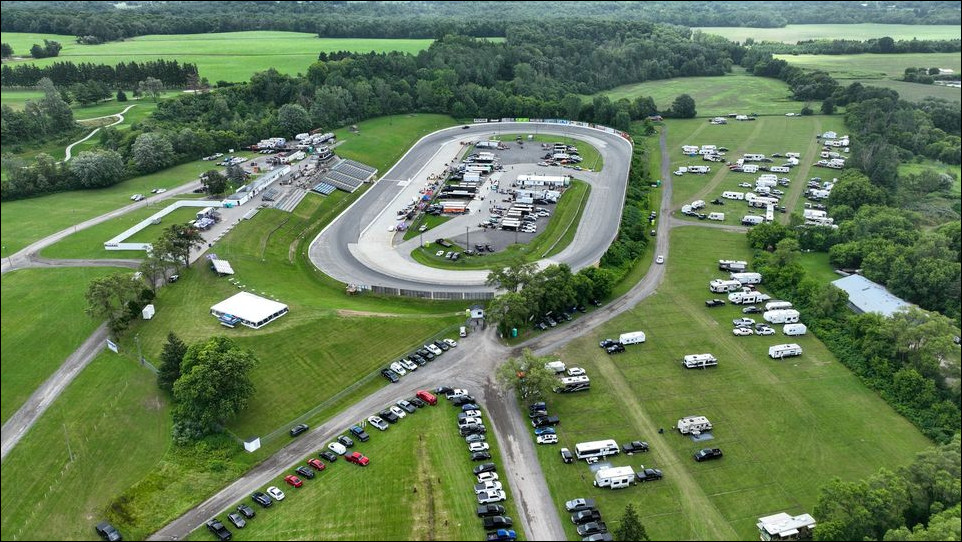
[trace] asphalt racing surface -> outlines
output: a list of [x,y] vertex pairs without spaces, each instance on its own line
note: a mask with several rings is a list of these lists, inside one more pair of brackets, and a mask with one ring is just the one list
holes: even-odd
[[511,123],[473,124],[468,130],[460,126],[437,131],[421,139],[361,197],[321,232],[310,245],[309,256],[314,265],[326,274],[342,282],[363,285],[452,293],[470,293],[491,292],[494,288],[484,284],[488,271],[461,271],[440,269],[424,266],[402,256],[376,240],[379,229],[371,227],[394,215],[397,198],[413,185],[423,185],[429,175],[458,157],[464,149],[462,142],[483,140],[499,134],[547,134],[581,139],[595,146],[604,160],[603,171],[590,177],[592,189],[579,227],[570,245],[546,263],[566,263],[575,271],[597,263],[617,233],[624,201],[632,149],[631,144],[619,135],[581,126],[526,122]]

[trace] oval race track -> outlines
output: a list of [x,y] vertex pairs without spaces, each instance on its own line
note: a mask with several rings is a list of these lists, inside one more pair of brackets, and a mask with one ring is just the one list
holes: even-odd
[[422,265],[391,246],[392,236],[376,226],[392,222],[395,209],[392,204],[409,185],[425,185],[429,173],[440,171],[445,163],[456,160],[464,149],[462,142],[478,140],[502,133],[536,133],[572,137],[583,140],[594,146],[602,156],[604,165],[600,173],[577,175],[591,184],[591,191],[579,226],[573,240],[562,252],[538,264],[567,263],[574,271],[597,263],[617,233],[624,201],[632,149],[631,143],[617,134],[582,126],[526,122],[510,123],[473,124],[468,131],[459,126],[434,132],[419,140],[390,170],[353,204],[317,235],[310,245],[309,256],[314,265],[326,274],[342,282],[370,286],[438,292],[441,298],[460,293],[468,295],[492,292],[494,288],[485,284],[487,270],[460,271],[439,269]]

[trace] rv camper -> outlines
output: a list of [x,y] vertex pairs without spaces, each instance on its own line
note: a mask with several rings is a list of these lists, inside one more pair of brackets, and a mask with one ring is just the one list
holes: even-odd
[[646,339],[645,333],[641,331],[634,332],[630,332],[621,334],[619,338],[619,342],[624,345],[627,345],[640,343],[644,343]]
[[628,466],[616,467],[603,469],[599,469],[596,473],[594,483],[595,487],[616,489],[628,487],[635,481],[635,473],[632,467]]
[[718,365],[717,359],[711,353],[706,353],[704,354],[693,354],[684,356],[683,361],[684,366],[689,369],[697,368],[701,369]]
[[736,280],[713,279],[709,284],[710,291],[717,293],[733,292],[742,288],[742,284]]
[[787,336],[796,336],[805,335],[807,332],[807,325],[799,323],[795,323],[793,324],[786,324],[783,328],[783,333]]
[[773,359],[780,359],[793,356],[800,356],[802,353],[802,348],[797,344],[790,344],[774,345],[769,348],[769,356]]
[[701,432],[712,430],[712,423],[704,416],[689,416],[678,420],[677,424],[677,428],[681,434],[689,434],[693,433],[697,434]]
[[766,311],[763,315],[764,320],[773,324],[784,324],[797,323],[799,320],[800,314],[797,310],[791,309],[781,309],[775,310]]

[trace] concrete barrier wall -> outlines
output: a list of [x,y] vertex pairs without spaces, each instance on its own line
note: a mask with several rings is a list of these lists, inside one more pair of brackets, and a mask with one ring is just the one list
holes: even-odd
[[197,207],[201,208],[210,207],[223,207],[223,202],[219,201],[201,200],[179,200],[154,214],[109,240],[104,243],[104,248],[109,251],[128,250],[148,250],[151,245],[150,243],[123,243],[123,241],[149,226],[155,221],[171,213],[180,208],[187,207]]

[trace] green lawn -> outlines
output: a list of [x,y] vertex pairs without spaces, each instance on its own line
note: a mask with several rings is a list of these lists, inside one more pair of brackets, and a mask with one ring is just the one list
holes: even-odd
[[0,105],[7,105],[15,109],[22,109],[27,100],[37,101],[44,96],[42,92],[33,90],[12,90],[4,89],[0,91]]
[[935,40],[960,39],[960,27],[956,25],[910,25],[866,23],[862,24],[803,24],[787,25],[781,28],[717,27],[692,28],[705,33],[719,35],[733,41],[743,42],[749,37],[757,42],[768,41],[791,43],[807,40],[829,39],[864,40],[889,36],[896,40],[910,40],[914,38],[921,40]]
[[[0,522],[5,540],[71,539],[90,540],[95,538],[94,525],[104,519],[107,506],[116,495],[148,474],[169,447],[169,411],[166,401],[157,388],[154,375],[130,360],[107,351],[98,357],[66,389],[2,463],[2,498],[0,502]],[[62,325],[59,332],[73,332],[72,325]],[[127,539],[135,539],[123,526],[119,529]],[[4,371],[4,386],[8,374]]]
[[[477,481],[470,470],[477,464],[470,461],[466,443],[458,434],[455,422],[455,410],[443,399],[437,406],[420,408],[383,433],[372,427],[366,428],[372,439],[366,443],[356,442],[354,449],[371,458],[368,467],[359,467],[342,460],[331,463],[313,479],[305,479],[303,487],[295,489],[283,483],[283,472],[270,484],[281,487],[287,498],[268,509],[262,509],[246,498],[241,501],[254,507],[257,514],[242,531],[227,523],[226,511],[217,515],[232,532],[235,540],[482,540],[485,533],[475,511],[477,504],[472,487]],[[206,528],[200,528],[188,540],[209,540],[211,535]],[[507,515],[519,520],[508,490]],[[494,458],[500,458],[493,433],[487,436]],[[501,473],[503,483],[507,490],[506,475]],[[318,506],[323,506],[323,514],[318,514]]]
[[374,118],[357,124],[358,132],[351,132],[347,126],[334,131],[341,144],[336,147],[336,153],[343,158],[352,159],[372,166],[378,169],[378,177],[382,177],[399,158],[419,139],[427,134],[456,124],[455,120],[448,115],[428,114],[410,114]]
[[829,262],[829,254],[826,252],[810,252],[799,255],[798,261],[805,270],[808,276],[821,283],[828,283],[841,278],[841,275],[836,274],[833,267]]
[[454,216],[433,215],[425,213],[421,213],[411,224],[409,228],[405,232],[403,236],[403,240],[408,240],[417,236],[423,232],[418,231],[422,225],[427,226],[427,228],[424,233],[430,232],[430,230],[450,220]]
[[120,271],[112,268],[55,268],[51,269],[24,269],[4,274],[0,283],[5,316],[0,324],[3,359],[2,393],[0,397],[0,419],[5,422],[23,403],[35,389],[55,371],[76,348],[80,346],[100,323],[84,314],[86,285],[91,279]]
[[573,180],[571,186],[560,199],[546,226],[538,232],[530,242],[513,244],[496,253],[487,253],[483,256],[471,256],[463,254],[459,261],[452,261],[435,255],[440,250],[450,250],[433,242],[414,249],[411,254],[416,261],[428,266],[449,269],[487,269],[508,264],[520,256],[528,261],[535,261],[557,253],[566,248],[573,238],[590,191],[590,186],[583,181]]
[[[908,421],[901,417],[838,362],[814,336],[792,338],[806,350],[802,357],[776,362],[767,357],[767,346],[785,341],[783,337],[733,337],[729,320],[742,315],[737,306],[706,310],[707,281],[718,276],[716,260],[723,258],[749,259],[750,253],[743,235],[693,227],[672,232],[673,250],[667,261],[668,277],[657,293],[628,312],[600,326],[597,332],[569,344],[558,355],[570,365],[584,366],[592,382],[592,391],[549,398],[551,413],[561,416],[560,444],[573,449],[575,443],[612,437],[620,442],[637,439],[651,442],[651,453],[613,458],[612,464],[662,468],[666,479],[617,491],[592,488],[592,475],[584,463],[562,464],[556,447],[544,447],[538,452],[555,504],[561,509],[565,500],[580,497],[595,498],[610,527],[615,528],[626,504],[633,503],[652,540],[747,540],[756,537],[755,518],[783,511],[791,513],[812,512],[820,486],[836,476],[849,480],[865,477],[883,467],[892,468],[910,461],[915,453],[930,444]],[[714,440],[700,445],[672,430],[677,419],[687,415],[706,415],[715,426]],[[596,346],[600,339],[631,330],[645,330],[647,343],[630,346],[625,354],[608,356]],[[685,371],[679,362],[684,354],[711,352],[721,361],[718,367],[704,371]],[[724,449],[724,459],[703,464],[694,462],[690,454],[707,445]],[[575,536],[571,525],[565,522],[569,537]]]
[[123,62],[168,59],[197,64],[200,77],[206,77],[212,84],[222,80],[232,82],[247,81],[253,73],[273,68],[287,74],[306,73],[309,66],[316,61],[319,52],[349,51],[362,53],[400,51],[414,54],[428,47],[433,39],[388,39],[318,38],[316,34],[278,31],[249,31],[241,32],[171,35],[148,35],[100,45],[78,45],[73,36],[33,35],[18,33],[3,33],[3,39],[12,45],[16,55],[27,54],[32,43],[42,43],[43,36],[61,42],[63,49],[58,57],[31,61],[42,67],[59,61],[84,62],[114,65]]
[[685,77],[620,86],[600,93],[606,95],[613,101],[623,98],[631,100],[639,96],[651,96],[660,110],[668,109],[676,97],[682,94],[689,94],[695,100],[697,113],[702,117],[708,117],[733,113],[756,113],[762,115],[782,115],[788,112],[798,112],[803,104],[793,101],[788,86],[784,82],[770,78],[756,77],[748,74],[741,69],[735,68],[734,73],[723,76],[703,77]]
[[945,100],[958,102],[962,96],[962,91],[958,88],[954,88],[938,85],[930,85],[886,79],[857,79],[855,80],[844,80],[842,84],[849,84],[858,82],[866,86],[874,86],[892,89],[899,93],[899,98],[912,102],[920,102],[928,97],[940,98]]

